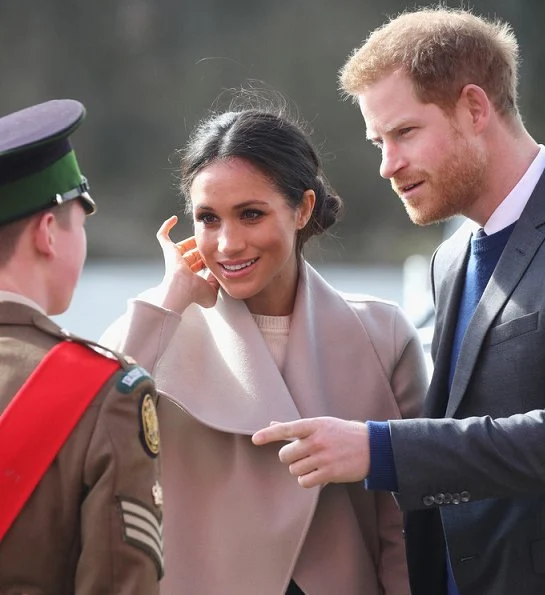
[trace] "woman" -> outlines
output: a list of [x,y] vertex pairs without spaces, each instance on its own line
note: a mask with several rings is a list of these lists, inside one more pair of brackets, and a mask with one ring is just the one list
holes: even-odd
[[161,395],[158,406],[162,439],[166,572],[162,592],[166,594],[238,595],[327,594],[405,595],[409,592],[404,555],[401,517],[390,494],[367,493],[362,485],[327,485],[320,489],[302,490],[277,458],[278,446],[255,447],[250,435],[273,420],[282,421],[308,416],[329,415],[352,419],[386,419],[418,415],[426,380],[423,355],[414,330],[397,306],[372,298],[346,299],[329,286],[302,257],[303,244],[335,223],[342,201],[330,191],[316,153],[302,129],[282,115],[251,109],[214,116],[196,129],[182,159],[181,179],[188,212],[193,216],[195,237],[175,244],[168,237],[177,217],[169,218],[157,233],[165,258],[165,275],[161,285],[129,303],[128,311],[105,335],[106,343],[133,356],[154,374]]

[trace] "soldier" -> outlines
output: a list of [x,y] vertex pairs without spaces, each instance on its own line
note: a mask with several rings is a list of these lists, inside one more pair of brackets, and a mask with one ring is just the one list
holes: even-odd
[[96,210],[85,178],[81,175],[69,137],[85,117],[85,108],[77,101],[55,99],[0,118],[0,595],[157,594],[163,571],[162,528],[162,492],[159,480],[159,435],[155,410],[156,388],[148,374],[127,357],[101,349],[59,328],[48,316],[60,314],[68,307],[86,256],[85,218]]

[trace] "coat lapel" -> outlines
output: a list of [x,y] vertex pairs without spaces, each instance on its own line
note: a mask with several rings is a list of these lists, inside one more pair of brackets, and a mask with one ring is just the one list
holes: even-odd
[[236,433],[251,434],[261,427],[268,425],[271,420],[284,421],[298,418],[299,414],[258,328],[243,301],[235,300],[221,292],[215,308],[205,309],[192,305],[183,314],[181,323],[168,349],[159,362],[155,374],[159,390],[204,424],[219,430]]
[[396,407],[388,407],[387,403],[394,403],[391,386],[366,328],[352,307],[335,289],[328,285],[312,267],[304,262],[301,268],[299,287],[292,320],[284,373],[287,386],[301,416],[308,417],[329,415],[350,419],[384,419],[384,408],[387,407],[389,417],[395,416]]
[[[280,373],[254,320],[243,302],[220,292],[215,308],[205,309],[193,305],[186,309],[170,345],[158,363],[154,373],[160,391],[202,423],[212,428],[231,433],[250,434],[274,421],[289,421],[303,416],[334,415],[349,418],[383,416],[382,407],[393,398],[389,393],[383,401],[378,396],[391,389],[370,339],[358,316],[340,295],[303,261],[301,267],[296,303],[292,317],[283,378]],[[370,400],[362,398],[362,387],[375,398]]]
[[[322,379],[325,369],[318,366],[319,361],[327,368],[326,362],[320,358],[320,354],[327,350],[328,338],[322,335],[326,322],[320,314],[319,304],[323,302],[324,281],[316,279],[317,275],[311,267],[302,262],[298,291],[290,328],[290,334],[287,348],[284,374],[292,396],[302,416],[308,417],[328,414],[327,407],[328,398],[323,395],[324,388]],[[328,316],[335,318],[332,308],[339,294],[335,294],[331,303],[327,304]],[[330,335],[329,341],[333,340]]]

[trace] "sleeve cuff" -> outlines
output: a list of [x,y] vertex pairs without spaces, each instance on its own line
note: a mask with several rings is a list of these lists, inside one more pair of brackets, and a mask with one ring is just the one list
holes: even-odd
[[390,427],[388,422],[380,422],[368,421],[367,425],[369,437],[370,453],[370,470],[369,474],[365,480],[365,488],[371,490],[378,490],[394,492],[398,491],[397,476],[390,433]]

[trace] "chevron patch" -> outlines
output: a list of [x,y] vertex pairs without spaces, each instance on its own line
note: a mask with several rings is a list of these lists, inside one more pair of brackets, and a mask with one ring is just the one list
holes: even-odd
[[163,524],[149,508],[133,500],[119,498],[119,502],[122,516],[123,532],[124,541],[139,548],[151,557],[156,565],[159,579],[163,578],[164,572],[163,535]]

